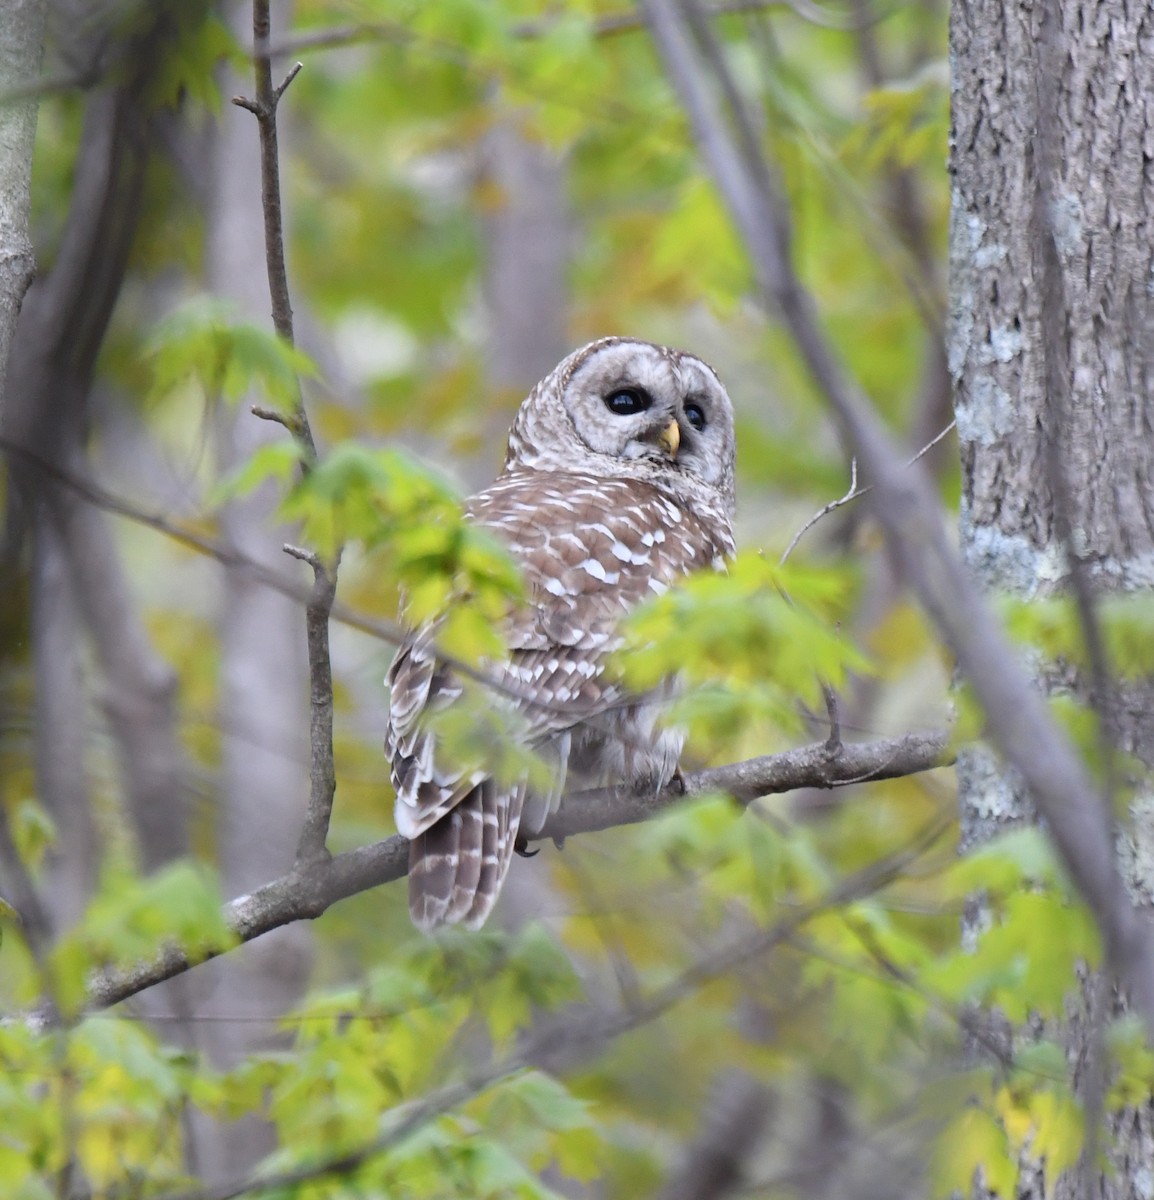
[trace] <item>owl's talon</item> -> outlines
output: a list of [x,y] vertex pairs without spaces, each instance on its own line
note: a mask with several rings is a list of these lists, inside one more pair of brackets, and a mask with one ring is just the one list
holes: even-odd
[[683,796],[687,795],[688,790],[685,778],[679,766],[678,766],[671,777],[668,786],[679,795]]
[[516,838],[514,845],[514,851],[519,857],[528,858],[534,857],[540,853],[540,848],[528,850],[528,841],[523,835]]
[[556,836],[552,838],[552,840],[556,850],[563,851],[566,840],[564,836]]

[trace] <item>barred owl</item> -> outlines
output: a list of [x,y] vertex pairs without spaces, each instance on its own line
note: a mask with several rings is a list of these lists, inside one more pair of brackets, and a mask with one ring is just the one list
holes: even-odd
[[514,420],[503,470],[494,483],[467,501],[466,516],[500,536],[523,572],[529,602],[509,616],[504,631],[509,658],[489,668],[495,678],[494,703],[512,704],[532,747],[556,769],[556,784],[544,795],[535,794],[526,783],[501,785],[480,771],[453,770],[423,718],[459,700],[463,689],[450,668],[436,657],[433,626],[417,629],[399,650],[389,671],[390,703],[386,735],[399,831],[410,839],[409,902],[413,922],[426,932],[450,923],[479,928],[494,903],[513,856],[556,809],[563,787],[664,787],[677,770],[683,735],[659,724],[661,696],[626,696],[604,670],[623,613],[698,567],[720,568],[733,551],[734,428],[731,402],[712,368],[691,354],[640,341],[608,337],[576,350],[533,388]]

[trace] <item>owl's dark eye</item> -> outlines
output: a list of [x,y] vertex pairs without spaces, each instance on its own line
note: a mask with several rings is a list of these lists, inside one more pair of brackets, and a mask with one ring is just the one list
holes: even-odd
[[652,398],[648,392],[641,388],[632,387],[619,389],[605,396],[604,401],[607,408],[616,415],[633,415],[644,411],[652,406]]
[[693,403],[685,404],[684,411],[686,419],[693,429],[700,432],[705,428],[707,422],[704,410],[699,404]]

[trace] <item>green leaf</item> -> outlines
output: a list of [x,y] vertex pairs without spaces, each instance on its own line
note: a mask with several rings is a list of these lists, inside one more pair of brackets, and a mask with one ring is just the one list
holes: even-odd
[[21,861],[30,869],[35,870],[42,861],[45,854],[57,840],[56,826],[48,812],[35,800],[26,798],[17,802],[13,810],[8,817],[12,838]]
[[211,507],[216,507],[236,497],[247,495],[269,480],[273,480],[286,487],[293,478],[302,460],[302,449],[296,440],[287,436],[282,440],[266,443],[259,447],[230,474],[221,479],[209,495],[207,503]]
[[498,1110],[521,1113],[523,1117],[552,1130],[565,1130],[590,1127],[591,1121],[588,1105],[574,1096],[558,1079],[533,1069],[528,1069],[512,1077],[502,1085],[499,1102],[493,1106]]
[[1017,890],[1025,884],[1054,884],[1062,887],[1066,877],[1050,838],[1040,827],[1030,825],[1014,828],[972,850],[954,864],[945,877],[948,895],[963,900],[978,891],[995,896]]
[[675,676],[687,685],[684,698],[679,699],[670,718],[698,726],[715,746],[760,723],[795,726],[799,701],[815,709],[823,706],[822,681],[839,688],[850,671],[868,671],[868,660],[841,635],[838,623],[847,599],[848,579],[836,572],[797,566],[778,568],[758,553],[739,554],[726,573],[705,571],[691,577],[631,613],[625,622],[626,646],[615,663],[630,689],[644,692]]
[[196,4],[187,4],[178,21],[181,26],[177,33],[166,38],[163,67],[156,75],[146,101],[158,107],[178,107],[186,98],[204,106],[214,113],[220,113],[221,101],[217,68],[222,60],[230,57],[240,65],[247,65],[247,56],[240,49],[224,23],[214,15],[204,15],[204,7]]
[[1078,1162],[1084,1142],[1084,1121],[1081,1108],[1072,1094],[1065,1088],[1052,1088],[1036,1092],[1029,1098],[1029,1110],[1033,1125],[1033,1133],[1030,1145],[1031,1152],[1046,1162],[1047,1197],[1052,1197],[1060,1176]]
[[120,869],[106,870],[98,893],[89,906],[81,924],[61,939],[51,954],[58,1001],[65,1011],[71,1011],[83,1001],[88,973],[96,967],[127,964],[154,956],[168,943],[179,943],[194,960],[212,950],[223,950],[237,944],[237,937],[224,920],[221,897],[213,874],[204,865],[181,859],[140,880]]
[[1004,1200],[1014,1200],[1018,1169],[1011,1158],[1007,1135],[1001,1125],[983,1108],[970,1105],[936,1139],[931,1160],[931,1177],[934,1197],[944,1197],[959,1193],[964,1197],[971,1195],[977,1177],[991,1191]]
[[199,297],[187,302],[160,321],[144,344],[143,352],[152,370],[151,396],[161,400],[194,385],[211,401],[220,396],[235,401],[255,389],[274,403],[289,405],[299,396],[300,378],[313,378],[319,373],[309,356],[271,332],[240,319],[228,304],[214,298]]

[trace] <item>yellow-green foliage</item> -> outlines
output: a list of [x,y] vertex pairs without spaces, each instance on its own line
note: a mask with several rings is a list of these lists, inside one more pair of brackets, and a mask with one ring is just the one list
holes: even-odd
[[[865,1139],[904,1138],[926,1196],[968,1195],[975,1180],[1009,1200],[1024,1162],[1044,1161],[1048,1188],[1083,1147],[1082,1115],[1052,1028],[1103,951],[1043,833],[1023,830],[959,857],[950,774],[864,784],[828,797],[697,798],[644,825],[582,838],[521,864],[520,929],[419,939],[411,932],[401,883],[339,903],[311,927],[317,962],[307,1000],[253,1028],[282,1040],[221,1071],[128,1008],[82,1013],[92,972],[149,959],[174,940],[198,955],[230,946],[211,867],[182,861],[142,881],[129,870],[118,767],[102,714],[112,697],[92,695],[85,749],[96,775],[94,806],[111,850],[86,918],[37,956],[15,920],[16,880],[0,880],[0,993],[12,1018],[0,1024],[0,1195],[18,1200],[147,1200],[204,1187],[186,1173],[192,1115],[267,1120],[276,1142],[259,1171],[322,1170],[274,1197],[552,1197],[577,1179],[611,1200],[657,1194],[709,1117],[719,1080],[740,1069],[777,1095],[767,1174],[785,1151],[777,1126],[833,1091]],[[866,620],[879,544],[863,506],[827,515],[780,568],[775,559],[806,518],[846,490],[849,468],[787,336],[751,303],[752,271],[633,8],[605,0],[297,0],[291,31],[306,65],[284,97],[282,156],[292,289],[304,346],[357,345],[355,378],[324,380],[318,363],[223,304],[201,297],[205,237],[195,191],[175,166],[153,168],[127,284],[99,363],[98,393],[139,425],[129,452],[166,477],[191,526],[215,538],[226,503],[275,489],[295,540],[341,565],[340,602],[380,621],[434,622],[439,649],[462,666],[466,697],[439,718],[438,737],[459,763],[550,783],[482,676],[501,650],[501,619],[526,597],[515,567],[495,540],[464,521],[458,489],[401,444],[468,477],[495,470],[515,396],[488,384],[487,222],[510,199],[482,165],[485,135],[510,124],[563,161],[575,253],[568,269],[568,339],[623,332],[691,346],[716,363],[737,405],[740,553],[725,574],[702,573],[632,615],[616,668],[633,688],[682,683],[667,718],[689,726],[685,770],[827,737],[823,683],[837,689],[846,741],[944,723],[945,658],[907,602]],[[919,255],[942,258],[947,214],[945,32],[937,6],[881,8],[868,33],[899,79],[865,91],[858,29],[827,29],[783,7],[714,18],[747,101],[770,117],[760,135],[792,206],[796,262],[845,361],[896,429],[908,429],[937,333],[922,318],[941,309]],[[223,730],[214,714],[222,673],[217,568],[126,524],[117,542],[154,643],[176,671],[184,748],[201,789],[193,844],[207,861],[219,853],[214,800]],[[380,746],[390,645],[337,628],[335,852],[389,836],[391,796]],[[5,642],[0,667],[0,797],[15,850],[35,885],[51,886],[56,825],[36,798],[29,648]],[[213,69],[221,57],[250,66],[202,4],[124,7],[133,34],[158,10],[172,24],[171,55],[144,105],[166,107],[182,97],[190,128],[172,136],[186,151],[221,105]],[[83,125],[76,95],[42,102],[34,218],[42,267],[54,262]],[[211,465],[215,409],[244,399],[291,416],[301,384],[321,452],[307,472],[287,431],[221,477]],[[1150,1102],[1154,1058],[1133,1020],[1105,1028],[1105,1109]],[[1154,663],[1148,603],[1122,597],[1098,608],[1111,669],[1147,676]],[[1010,627],[1041,656],[1089,667],[1073,608],[1056,601],[1014,607]],[[975,1007],[989,1005],[1043,1033],[975,1067]],[[925,247],[891,220],[897,169],[922,203]],[[1086,709],[1064,696],[1053,702],[1096,767],[1098,725]],[[226,994],[205,999],[191,974],[191,1018],[248,1024]],[[960,694],[962,737],[980,730],[980,714]],[[284,752],[305,764],[304,730],[286,731]],[[38,996],[56,1005],[58,1024],[26,1015]],[[158,321],[158,285],[185,302]],[[24,596],[4,596],[3,629],[13,626]],[[883,692],[860,728],[860,692]]]

